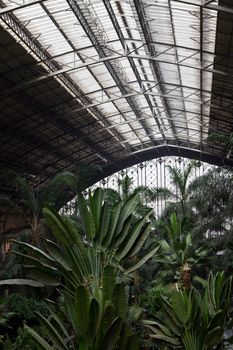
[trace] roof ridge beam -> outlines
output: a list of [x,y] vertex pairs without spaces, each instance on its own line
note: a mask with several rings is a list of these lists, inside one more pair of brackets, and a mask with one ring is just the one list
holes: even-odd
[[[149,44],[150,41],[152,41],[152,37],[150,31],[148,27],[144,10],[143,6],[140,0],[133,0],[134,6],[135,7],[138,19],[141,29],[141,33],[143,34],[144,40],[146,44],[146,47],[152,58],[156,58],[156,52],[154,47]],[[158,82],[158,87],[157,85],[158,90],[162,93],[160,94],[165,96],[166,90],[163,85],[163,82],[161,74],[160,69],[156,60],[151,60],[150,63],[152,71]],[[169,123],[173,132],[175,138],[178,144],[178,139],[176,136],[175,126],[174,126],[169,110],[169,104],[165,97],[162,97],[163,103],[165,108],[167,112],[168,117],[170,117],[170,121]]]
[[[182,63],[175,63],[168,60],[160,59],[156,57],[145,55],[139,55],[130,53],[128,54],[117,54],[110,56],[104,58],[94,62],[83,63],[79,65],[72,67],[64,68],[62,69],[58,67],[58,69],[44,74],[39,77],[30,79],[23,80],[13,88],[6,90],[4,89],[0,95],[3,95],[15,91],[23,86],[24,87],[30,84],[42,81],[54,77],[58,77],[69,72],[73,71],[77,71],[86,67],[86,68],[97,65],[100,63],[109,63],[109,61],[117,60],[121,58],[146,60],[152,62],[165,63],[169,65],[178,65],[182,67],[192,68],[199,71],[203,70],[207,72],[219,74],[219,75],[232,77],[233,75],[223,71],[214,69],[207,67],[198,67],[192,66],[188,64]],[[80,95],[76,98],[80,100]],[[86,96],[82,93],[82,97]],[[0,80],[4,78],[3,75]],[[163,84],[169,84],[168,82]]]
[[[79,22],[82,26],[85,32],[88,36],[93,45],[97,51],[100,57],[103,58],[107,56],[102,44],[96,36],[89,24],[82,10],[78,4],[75,0],[66,0]],[[113,79],[114,79],[122,93],[122,94],[127,95],[128,91],[128,89],[126,88],[117,74],[113,66],[109,61],[104,61],[105,64]],[[127,97],[126,99],[132,110],[137,118],[138,119],[142,118],[141,117],[140,113],[138,111],[138,107],[136,106],[134,101],[132,101],[131,97]],[[139,121],[147,135],[151,135],[151,130],[143,121]],[[149,137],[152,143],[156,142],[156,140],[151,136]]]
[[[108,12],[110,18],[117,34],[121,43],[122,47],[124,47],[125,43],[124,36],[121,29],[109,0],[103,0],[103,2]],[[145,98],[153,116],[154,116],[157,125],[160,132],[164,139],[165,140],[167,139],[166,138],[160,124],[159,120],[156,116],[155,111],[154,113],[154,108],[148,95],[145,95]],[[130,55],[127,58],[138,82],[139,86],[143,89],[143,84],[140,75],[133,59]]]

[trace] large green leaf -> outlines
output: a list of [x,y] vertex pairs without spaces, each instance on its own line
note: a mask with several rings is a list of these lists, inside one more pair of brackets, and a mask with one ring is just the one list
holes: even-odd
[[27,271],[29,274],[30,278],[37,280],[37,281],[42,283],[43,285],[54,286],[58,286],[60,283],[60,279],[59,275],[55,273],[48,268],[44,267],[33,267],[29,266],[29,267],[26,266]]
[[171,306],[167,300],[162,296],[162,301],[163,313],[162,318],[164,323],[169,326],[171,330],[176,336],[180,336],[181,332],[181,328],[182,326],[179,321],[174,314],[174,312]]
[[164,335],[158,334],[150,334],[149,336],[153,339],[161,340],[165,342],[166,343],[171,344],[175,346],[180,346],[181,344],[179,340],[180,339],[178,339],[174,337],[169,337]]
[[138,269],[144,264],[151,258],[155,255],[158,250],[160,246],[157,246],[144,256],[132,267],[131,267],[127,270],[125,272],[126,275],[131,273]]
[[107,247],[106,248],[110,246],[114,237],[115,231],[117,227],[119,224],[119,217],[122,207],[122,202],[119,202],[115,204],[112,209],[111,212],[110,220],[107,234],[105,237],[105,238],[102,243],[103,247]]
[[[29,334],[31,335],[34,340],[35,343],[39,349],[48,350],[54,350],[54,348],[49,345],[42,337],[31,328],[26,325],[24,327]],[[68,348],[65,349],[68,350]]]
[[45,330],[46,333],[49,338],[52,342],[53,343],[53,347],[59,350],[67,350],[67,348],[62,336],[61,336],[59,332],[44,316],[39,313],[37,313],[37,317]]
[[109,327],[113,321],[116,317],[116,312],[113,303],[110,301],[106,301],[104,306],[103,315],[102,313],[101,328],[101,332],[97,331],[100,333],[102,333],[103,337],[105,335]]
[[186,296],[185,292],[181,291],[173,291],[171,300],[171,304],[175,314],[178,319],[184,324],[188,321],[188,317],[187,306],[188,300]]
[[104,268],[103,279],[103,300],[104,304],[107,300],[111,301],[112,297],[112,293],[115,285],[116,275],[112,266],[107,266]]
[[81,237],[78,231],[77,227],[72,219],[68,218],[70,217],[63,216],[61,219],[62,222],[69,238],[69,244],[67,244],[71,246],[74,244],[79,246],[83,246],[83,241],[82,243]]
[[99,229],[96,233],[96,235],[95,239],[97,243],[97,244],[101,245],[106,236],[106,235],[108,231],[110,221],[111,211],[111,207],[109,207],[108,203],[104,203],[104,204],[101,211],[100,224]]
[[133,194],[124,202],[119,218],[118,227],[117,225],[116,234],[116,238],[122,230],[125,222],[134,210],[137,204],[138,200],[138,194]]
[[156,329],[156,333],[163,334],[167,336],[172,336],[171,330],[167,326],[155,321],[149,320],[143,320],[142,323],[147,326],[152,330],[152,329]]
[[46,286],[42,283],[38,281],[27,279],[7,279],[9,280],[4,280],[0,281],[0,285],[26,285],[34,287],[42,287]]
[[95,235],[99,228],[100,222],[100,216],[102,207],[103,197],[103,192],[101,188],[97,188],[94,192],[93,196],[89,193],[90,211],[91,210],[94,221],[95,227]]
[[43,208],[43,214],[49,227],[59,243],[63,245],[67,245],[72,244],[70,237],[65,226],[64,222],[57,212],[56,213],[55,209],[49,206],[47,206]]
[[112,301],[115,307],[116,311],[117,314],[123,319],[125,319],[127,308],[127,304],[125,288],[123,284],[121,283],[117,283],[119,284],[116,284],[113,290],[112,297]]
[[138,221],[129,233],[126,241],[123,242],[121,247],[117,250],[117,254],[119,257],[119,261],[123,259],[128,253],[132,248],[137,241],[137,240],[140,235],[142,227],[143,227],[147,220],[149,216],[152,213],[153,209],[149,210],[143,218]]
[[219,325],[219,326],[213,329],[206,335],[206,339],[205,340],[206,344],[210,349],[215,346],[218,345],[223,338],[224,327],[223,329],[222,325]]
[[124,223],[122,230],[118,236],[114,237],[114,239],[112,241],[110,246],[108,247],[111,249],[116,249],[121,245],[123,241],[125,241],[128,235],[129,235],[129,231],[133,221],[133,217],[131,214]]
[[94,299],[92,299],[90,305],[89,311],[88,330],[88,341],[91,345],[93,343],[96,336],[96,334],[98,327],[100,319],[100,310],[99,303]]
[[151,231],[151,223],[149,222],[145,224],[140,233],[140,234],[134,244],[130,250],[127,254],[127,257],[130,257],[136,255],[142,247],[145,242],[147,239]]
[[77,324],[80,335],[83,339],[86,339],[88,333],[89,317],[90,298],[87,289],[83,286],[79,286],[76,291],[75,304],[75,309],[77,320]]
[[79,335],[79,324],[77,320],[77,316],[75,306],[75,298],[72,297],[66,293],[63,293],[64,297],[64,306],[69,319],[72,325],[72,328],[76,335]]
[[78,203],[78,207],[82,224],[84,231],[88,238],[88,239],[92,240],[94,238],[95,234],[95,228],[94,219],[92,214],[89,210],[87,203],[87,202],[81,193],[79,194]]
[[13,240],[11,241],[19,245],[24,247],[28,249],[32,252],[33,256],[35,256],[43,261],[47,261],[49,260],[51,262],[55,262],[53,258],[48,254],[46,253],[42,250],[37,247],[27,243],[19,241]]
[[23,260],[25,261],[31,265],[41,267],[46,267],[50,269],[52,271],[57,271],[57,269],[58,268],[54,267],[54,263],[48,264],[50,263],[45,263],[44,260],[36,258],[30,255],[21,253],[17,251],[12,251],[12,253],[13,253],[25,259]]
[[117,341],[121,331],[122,325],[122,321],[120,317],[116,317],[110,325],[103,339],[103,341],[101,349],[98,350],[100,350],[104,349],[105,350],[112,350],[115,348],[116,344]]
[[219,310],[211,319],[208,325],[208,330],[210,331],[220,325],[223,325],[224,324],[224,320],[225,316],[223,310]]
[[55,313],[48,305],[47,307],[48,309],[52,318],[53,324],[55,324],[54,327],[56,324],[57,331],[61,334],[63,334],[68,340],[69,335],[67,330],[66,327],[66,323],[65,325],[64,320],[59,313]]
[[73,262],[72,261],[67,254],[65,254],[61,247],[54,242],[50,240],[46,240],[45,242],[45,246],[47,250],[54,260],[60,264],[65,270],[72,271],[73,266]]

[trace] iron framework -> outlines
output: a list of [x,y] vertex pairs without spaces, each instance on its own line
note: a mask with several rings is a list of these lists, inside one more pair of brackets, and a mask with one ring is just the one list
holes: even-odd
[[199,158],[211,163],[232,165],[232,154],[224,145],[208,141],[208,135],[213,132],[231,134],[233,125],[232,83],[233,73],[232,59],[233,47],[233,6],[231,0],[126,0],[0,0],[0,40],[1,50],[0,79],[1,138],[0,145],[1,156],[0,163],[33,176],[42,183],[59,171],[66,169],[72,170],[83,162],[102,166],[102,175],[94,175],[92,182],[118,170],[150,158],[169,154]]

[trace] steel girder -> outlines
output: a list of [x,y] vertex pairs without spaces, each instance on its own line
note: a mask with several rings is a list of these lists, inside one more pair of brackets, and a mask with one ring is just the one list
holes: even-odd
[[[104,48],[105,44],[100,41],[101,39],[97,38],[86,18],[83,13],[82,9],[80,8],[75,0],[66,0],[70,6],[84,30],[88,36],[95,48],[101,58],[106,58],[108,55],[108,49]],[[131,108],[135,115],[140,121],[140,123],[153,144],[155,143],[155,139],[151,136],[151,131],[141,118],[142,116],[139,111],[139,107],[137,105],[136,101],[131,98],[134,96],[127,96],[126,99]],[[129,90],[124,84],[121,77],[119,77],[115,70],[115,68],[112,63],[107,59],[104,63],[111,75],[114,80],[122,93],[123,94],[128,94]]]
[[[30,33],[27,30],[23,25],[18,23],[17,19],[12,15],[7,13],[0,16],[0,17],[7,26],[21,39],[30,50],[34,52],[45,65],[49,63],[50,70],[59,70],[60,68],[59,64],[51,58],[50,54],[44,49],[42,49],[37,39],[31,37]],[[59,80],[66,86],[68,90],[74,94],[80,102],[80,103],[84,105],[90,103],[90,102],[85,96],[82,91],[74,81],[66,74],[59,75]],[[105,118],[97,109],[89,110],[99,121],[108,126],[108,122]],[[112,131],[115,138],[120,142],[122,141],[121,135],[115,130]],[[0,6],[4,6],[1,0],[0,0]]]

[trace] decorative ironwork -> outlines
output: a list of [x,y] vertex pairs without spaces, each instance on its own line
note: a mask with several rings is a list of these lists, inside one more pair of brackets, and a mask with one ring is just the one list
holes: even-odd
[[[178,194],[178,190],[171,181],[167,166],[177,167],[178,169],[183,170],[187,166],[191,159],[180,157],[163,157],[140,163],[120,171],[103,179],[90,187],[91,191],[98,187],[105,188],[110,188],[120,193],[121,187],[120,189],[119,180],[122,180],[127,174],[133,181],[132,190],[140,186],[145,186],[151,188],[167,188],[177,195]],[[215,166],[200,161],[200,166],[194,168],[193,172],[190,178],[192,180],[204,174]],[[169,201],[166,197],[155,200],[157,201],[148,204],[153,205],[156,217],[160,217]],[[74,206],[75,200],[73,200],[60,210],[62,212],[70,215],[74,213]],[[87,195],[87,190],[85,194]]]

